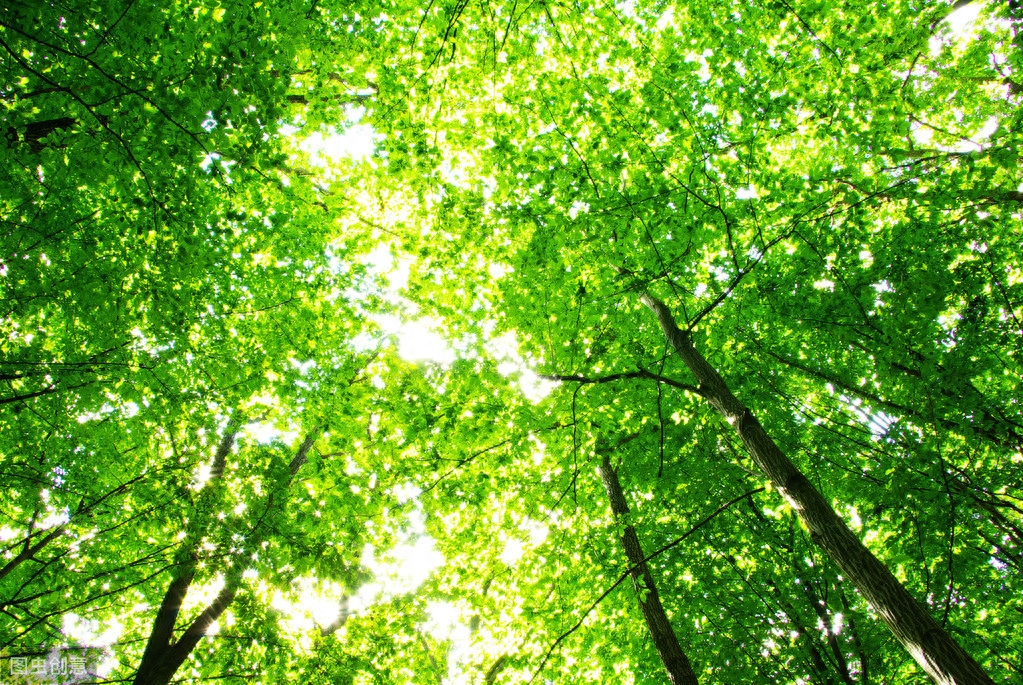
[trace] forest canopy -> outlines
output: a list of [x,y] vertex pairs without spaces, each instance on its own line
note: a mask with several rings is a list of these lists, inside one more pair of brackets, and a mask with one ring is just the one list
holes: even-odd
[[1023,112],[1023,12],[1016,2],[896,0],[833,6],[811,0],[561,2],[254,0],[14,0],[0,7],[1,130],[0,201],[0,677],[4,683],[307,683],[485,685],[508,683],[990,684],[1023,681],[1023,186],[1018,149]]

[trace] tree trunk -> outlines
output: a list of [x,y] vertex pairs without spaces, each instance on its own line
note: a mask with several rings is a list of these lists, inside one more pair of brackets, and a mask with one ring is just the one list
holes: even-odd
[[757,466],[789,502],[808,530],[812,541],[828,553],[921,667],[940,685],[993,685],[993,681],[892,574],[862,543],[821,495],[772,440],[750,411],[733,395],[723,379],[694,346],[689,333],[678,328],[670,311],[663,303],[645,293],[640,300],[654,312],[669,343],[698,381],[700,394],[721,413],[738,434]]
[[[631,574],[637,587],[639,604],[652,639],[667,672],[672,685],[694,685],[698,682],[687,657],[681,647],[661,603],[652,575],[648,567],[635,528],[627,524],[621,539],[631,568]],[[604,455],[599,471],[610,501],[613,514],[617,522],[623,521],[629,510],[618,478],[608,456]]]
[[[191,624],[177,641],[154,645],[153,638],[160,632],[171,631],[185,593],[180,594],[178,604],[172,608],[173,616],[162,617],[159,615],[144,656],[132,685],[167,685],[181,666],[204,636],[209,628],[231,604],[239,588],[239,577],[231,578],[218,595]],[[165,598],[165,604],[175,589],[176,580],[172,584]],[[168,632],[167,639],[171,637]]]
[[[235,560],[228,570],[226,583],[215,599],[196,617],[177,640],[173,640],[173,632],[184,600],[195,575],[197,559],[193,541],[200,539],[200,530],[194,530],[191,536],[193,547],[180,555],[177,574],[167,589],[132,685],[167,685],[213,624],[232,603],[240,587],[243,569]],[[288,473],[267,495],[267,511],[285,505],[289,488],[300,468],[305,464],[317,438],[327,429],[324,425],[309,432],[288,467]],[[197,508],[201,511],[213,512],[216,499],[213,488],[217,486],[222,476],[237,433],[243,423],[237,415],[226,431],[215,454],[205,502]],[[247,547],[248,552],[258,547],[265,533],[264,526],[259,522],[250,534]],[[234,559],[241,560],[248,558],[248,553],[240,553]]]

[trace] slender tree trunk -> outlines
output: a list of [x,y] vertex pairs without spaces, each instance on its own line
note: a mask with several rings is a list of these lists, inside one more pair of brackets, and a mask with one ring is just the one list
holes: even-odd
[[940,685],[993,685],[993,681],[892,574],[862,543],[821,495],[770,438],[754,416],[731,392],[724,380],[693,345],[690,334],[678,328],[670,311],[663,303],[645,293],[640,300],[654,312],[669,343],[698,381],[700,394],[723,415],[738,434],[757,466],[788,501],[809,531],[811,540],[829,554],[920,666]]
[[[243,568],[235,562],[228,570],[226,583],[215,599],[193,620],[177,640],[172,638],[183,602],[196,573],[197,558],[194,547],[181,554],[178,569],[165,594],[132,685],[167,685],[213,624],[232,603],[240,587]],[[307,462],[309,454],[317,438],[326,430],[325,426],[309,432],[288,467],[288,474],[267,495],[266,511],[286,505],[289,487],[301,467]],[[198,508],[212,513],[217,495],[213,488],[218,487],[226,465],[226,461],[242,423],[239,418],[235,418],[219,444],[211,471],[209,489],[205,494],[206,502]],[[266,532],[262,523],[256,525],[249,537],[247,549],[257,548]],[[191,539],[198,540],[200,531],[193,529]],[[243,560],[249,556],[244,553],[237,555],[236,559]]]
[[[631,568],[631,574],[638,590],[639,604],[652,639],[667,672],[672,685],[697,685],[697,679],[662,606],[652,575],[647,564],[636,532],[633,526],[627,524],[621,539]],[[610,501],[613,514],[616,521],[624,520],[629,510],[618,478],[608,456],[604,455],[599,471]]]

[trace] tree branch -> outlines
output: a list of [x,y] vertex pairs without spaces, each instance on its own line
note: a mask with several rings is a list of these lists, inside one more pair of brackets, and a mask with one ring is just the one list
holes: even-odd
[[642,369],[638,371],[614,374],[607,376],[592,378],[580,375],[542,374],[538,375],[539,379],[561,382],[573,382],[583,384],[600,384],[614,382],[620,380],[637,378],[653,380],[675,388],[702,396],[700,389],[694,385],[683,383]]

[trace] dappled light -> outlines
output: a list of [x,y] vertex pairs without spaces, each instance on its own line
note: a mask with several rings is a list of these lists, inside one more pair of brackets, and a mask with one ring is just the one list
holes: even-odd
[[0,181],[0,680],[12,683],[506,685],[532,683],[888,685],[1007,685],[1023,678],[1023,498],[1023,178],[1019,163],[1023,15],[1016,3],[936,0],[824,5],[803,0],[753,4],[731,0],[499,3],[182,0],[176,3],[67,0],[0,7],[4,149]]

